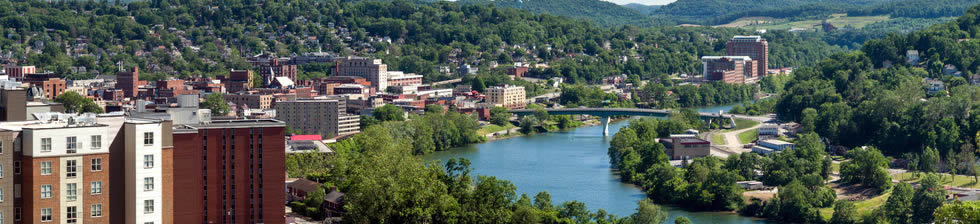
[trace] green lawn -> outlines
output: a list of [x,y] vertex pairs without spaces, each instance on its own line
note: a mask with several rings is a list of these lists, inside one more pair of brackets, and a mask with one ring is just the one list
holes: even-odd
[[483,126],[483,127],[476,131],[477,135],[482,136],[484,136],[488,134],[501,131],[510,129],[515,127],[517,127],[511,124],[509,122],[506,126],[492,125]]
[[724,135],[720,134],[716,134],[712,135],[712,140],[713,144],[720,145],[724,145],[726,144],[725,140]]
[[[819,28],[819,25],[824,21],[820,19],[796,21],[790,21],[761,18],[753,18],[752,20],[761,22],[764,24],[756,24],[743,26],[750,29],[788,30],[794,28]],[[857,28],[861,28],[869,24],[889,20],[889,16],[848,16],[845,14],[833,14],[832,18],[828,18],[827,22],[839,28],[841,28],[849,25]],[[742,24],[751,24],[745,22],[735,21]],[[768,23],[762,22],[763,21],[768,21]]]
[[[875,209],[881,206],[886,202],[888,197],[890,193],[879,195],[868,200],[860,201],[855,203],[857,210],[857,215],[862,216],[869,213]],[[819,212],[824,219],[828,221],[832,218],[833,214],[833,207],[819,209]]]
[[758,135],[758,129],[754,129],[752,130],[746,131],[738,134],[737,136],[741,144],[748,144],[757,139]]
[[729,132],[734,131],[741,130],[753,127],[761,122],[745,119],[735,119],[736,127],[736,128],[723,131],[724,132]]
[[839,173],[840,168],[841,164],[839,163],[832,163],[832,173]]
[[[948,186],[962,187],[971,188],[980,188],[980,183],[975,182],[973,176],[957,175],[954,183],[949,174],[942,174],[941,179],[941,184]],[[920,173],[918,178],[914,177],[913,173],[902,173],[891,176],[896,180],[911,182],[916,182],[925,175]]]

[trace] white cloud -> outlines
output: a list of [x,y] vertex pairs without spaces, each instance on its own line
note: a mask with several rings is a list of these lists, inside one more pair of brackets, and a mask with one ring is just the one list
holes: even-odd
[[604,0],[607,1],[612,2],[617,4],[621,4],[636,3],[648,5],[665,5],[673,2],[677,0]]

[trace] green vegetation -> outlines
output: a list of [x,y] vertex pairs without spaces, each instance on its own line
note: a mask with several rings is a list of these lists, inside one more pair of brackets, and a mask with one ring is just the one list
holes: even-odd
[[501,107],[493,107],[490,111],[490,122],[495,125],[502,126],[510,125],[509,119],[512,117],[512,113],[507,112],[507,108]]
[[760,122],[748,119],[746,119],[736,118],[735,121],[736,127],[732,129],[727,130],[724,132],[729,132],[742,130],[754,127],[755,126],[760,124]]
[[891,178],[886,169],[888,166],[888,160],[883,156],[879,150],[873,147],[856,148],[847,153],[851,160],[841,163],[840,168],[840,175],[842,183],[855,184],[860,184],[866,187],[872,188],[880,192],[884,192],[891,187]]
[[[884,205],[889,197],[891,193],[885,193],[866,200],[858,201],[854,202],[854,213],[852,217],[862,218],[870,215],[872,211]],[[819,211],[821,216],[826,220],[831,220],[837,212],[837,207],[821,208]],[[838,201],[844,200],[848,200],[846,199],[841,199]]]
[[773,21],[759,25],[752,25],[746,26],[746,28],[753,29],[767,29],[771,30],[782,29],[802,28],[807,29],[820,29],[820,25],[825,21],[837,27],[850,27],[860,29],[867,25],[874,23],[888,20],[889,16],[885,15],[881,16],[848,16],[845,14],[832,14],[829,18],[825,19],[802,20],[785,22]]
[[54,101],[63,104],[63,105],[67,113],[102,113],[105,111],[99,105],[95,103],[92,99],[84,97],[75,92],[71,91],[66,91],[60,95],[55,98]]
[[[718,105],[728,104],[752,100],[754,95],[759,89],[753,85],[745,85],[729,84],[721,82],[710,82],[699,86],[691,85],[681,85],[670,87],[660,83],[652,84],[648,84],[641,89],[637,91],[640,101],[652,107],[661,108],[692,107]],[[675,94],[667,94],[672,91]]]
[[737,136],[741,144],[747,144],[751,143],[757,139],[758,137],[758,129],[755,129],[747,131],[737,134]]
[[954,201],[956,202],[946,204],[936,210],[934,215],[935,217],[935,222],[941,224],[964,223],[980,223],[980,201],[970,201],[966,202],[960,201]]
[[937,1],[925,0],[898,0],[894,1],[882,0],[862,0],[858,1],[828,0],[811,1],[803,0],[788,0],[784,1],[772,0],[682,0],[666,5],[653,12],[653,15],[676,19],[683,23],[714,24],[723,24],[735,21],[740,18],[765,16],[796,21],[812,19],[822,19],[831,15],[843,12],[851,16],[884,16],[912,18],[934,18],[956,16],[962,15],[968,8],[980,2],[975,0],[958,1],[954,0],[941,0]]
[[724,135],[723,135],[719,133],[717,134],[712,135],[712,143],[718,145],[724,145],[726,144],[725,140]]
[[206,96],[204,101],[200,103],[200,107],[206,109],[210,109],[212,114],[218,116],[222,116],[226,115],[230,112],[230,108],[224,99],[221,93],[211,93]]
[[628,100],[621,100],[616,94],[610,93],[606,93],[597,87],[582,85],[564,85],[559,99],[559,103],[571,108],[582,106],[587,107],[633,107],[633,102]]
[[493,4],[499,7],[517,8],[535,13],[545,13],[560,16],[565,16],[577,19],[584,19],[601,25],[608,26],[629,25],[640,26],[663,25],[668,22],[661,20],[656,20],[643,13],[609,2],[597,0],[492,0],[461,0],[460,3],[479,4]]
[[[935,174],[939,176],[940,184],[947,186],[961,187],[972,188],[980,188],[980,183],[976,182],[971,176],[957,175],[957,178],[953,178],[948,174]],[[891,176],[893,178],[901,181],[916,182],[921,181],[922,175],[917,176],[915,173],[899,173]]]
[[512,124],[508,123],[504,126],[503,126],[492,124],[481,127],[480,129],[475,132],[479,136],[485,136],[488,134],[511,129],[515,127],[517,127]]

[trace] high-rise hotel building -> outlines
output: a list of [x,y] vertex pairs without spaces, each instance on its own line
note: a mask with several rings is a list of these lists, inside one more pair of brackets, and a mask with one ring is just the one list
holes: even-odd
[[768,47],[768,42],[763,38],[759,36],[734,36],[731,40],[726,43],[726,56],[747,56],[754,61],[755,70],[755,74],[749,78],[757,79],[765,76],[767,73],[769,58]]

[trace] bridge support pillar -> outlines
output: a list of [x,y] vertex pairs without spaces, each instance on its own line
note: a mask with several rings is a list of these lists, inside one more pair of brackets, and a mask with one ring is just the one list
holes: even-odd
[[603,127],[603,136],[609,136],[609,127],[610,117],[606,116],[602,116],[604,117],[600,117]]

